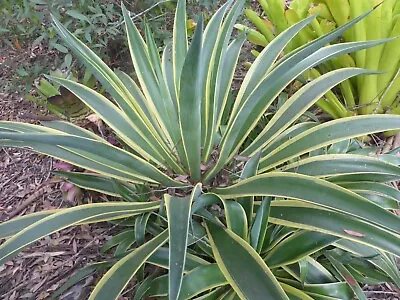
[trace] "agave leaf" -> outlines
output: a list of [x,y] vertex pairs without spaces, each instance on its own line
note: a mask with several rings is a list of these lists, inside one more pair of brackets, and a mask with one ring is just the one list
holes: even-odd
[[168,285],[169,281],[168,279],[168,275],[166,274],[167,275],[162,275],[152,280],[143,296],[153,297],[157,297],[159,298],[164,297],[168,295]]
[[385,182],[398,180],[400,177],[400,168],[397,166],[372,157],[359,155],[337,154],[331,154],[329,155],[322,155],[304,159],[286,166],[281,169],[282,171],[298,173],[321,178],[322,177],[330,177],[340,175],[363,174],[371,174],[372,180],[381,181]]
[[221,296],[225,293],[225,291],[224,287],[220,287],[222,288],[217,288],[206,294],[205,294],[202,296],[195,298],[195,300],[219,300]]
[[147,223],[149,219],[150,215],[149,213],[146,213],[136,217],[135,222],[134,229],[134,233],[137,245],[141,245],[144,244],[145,240],[146,229]]
[[224,61],[220,63],[219,71],[217,75],[214,94],[214,100],[210,102],[215,106],[212,110],[212,116],[207,116],[208,121],[207,128],[207,138],[204,145],[204,162],[208,159],[213,147],[216,143],[217,134],[216,133],[220,127],[231,91],[231,84],[234,77],[236,67],[242,46],[245,41],[245,36],[242,35],[232,41],[224,55]]
[[325,254],[325,255],[332,264],[333,266],[336,270],[346,281],[355,294],[359,300],[365,300],[367,299],[363,291],[353,276],[345,266],[334,258],[333,256],[326,253]]
[[316,17],[312,16],[292,26],[272,40],[267,47],[265,47],[252,65],[245,77],[241,86],[232,113],[233,117],[238,110],[250,95],[265,78],[282,51],[298,32],[299,32],[312,21]]
[[378,194],[383,195],[394,200],[400,201],[400,191],[386,184],[379,183],[373,182],[336,182],[336,184],[353,191],[356,192],[373,192]]
[[362,192],[355,192],[359,195],[367,199],[383,208],[395,210],[400,208],[399,202],[388,197],[374,193]]
[[[125,173],[112,167],[113,163],[104,164],[104,157],[101,157],[97,162],[92,154],[92,160],[86,159],[88,152],[77,149],[73,151],[69,148],[64,148],[54,145],[48,145],[40,143],[5,140],[0,140],[0,144],[4,146],[15,147],[31,147],[34,151],[51,156],[81,167],[87,169],[109,176],[120,179],[124,181],[129,180],[132,182],[143,182],[138,178],[129,173]],[[36,125],[22,123],[8,122],[0,122],[0,132],[35,133],[40,133],[61,134],[64,133],[54,129]],[[101,142],[104,140],[97,138],[93,139],[92,135],[89,131],[81,129],[76,131],[72,125],[68,126],[66,132],[77,133],[79,134],[77,136]],[[64,127],[62,123],[51,122],[51,127],[58,128],[58,126]],[[50,123],[46,123],[47,126]]]
[[131,55],[136,73],[141,87],[145,96],[145,104],[155,123],[159,125],[162,135],[166,137],[170,146],[170,150],[178,142],[179,134],[177,124],[177,115],[176,108],[168,91],[168,89],[160,70],[158,53],[155,48],[154,41],[146,29],[146,36],[151,41],[146,45],[138,30],[129,16],[128,12],[124,6],[122,6],[129,46]]
[[318,125],[318,123],[314,122],[303,122],[305,123],[300,123],[293,126],[292,126],[283,132],[262,150],[264,153],[268,153],[274,150],[280,146],[282,144],[300,134],[305,131],[314,127]]
[[304,86],[285,102],[282,106],[274,115],[267,125],[253,142],[241,154],[245,156],[250,156],[264,148],[267,144],[292,124],[296,120],[328,91],[341,82],[354,76],[371,74],[373,73],[366,70],[353,68],[347,68],[330,72],[319,77],[319,78]]
[[345,140],[340,142],[339,142],[332,145],[329,149],[327,153],[330,154],[345,154],[349,152],[349,149],[351,144],[351,140]]
[[364,284],[373,285],[378,285],[386,282],[390,282],[392,281],[390,277],[386,275],[376,268],[372,267],[370,268],[359,265],[353,264],[347,266],[346,267],[351,274],[357,282],[361,285],[366,285]]
[[201,124],[201,102],[203,95],[202,86],[203,88],[202,77],[202,72],[204,72],[202,64],[203,23],[203,19],[200,17],[195,33],[182,69],[182,78],[180,82],[179,113],[179,119],[183,146],[185,150],[187,164],[189,168],[192,181],[198,182],[201,178],[201,172],[200,168],[201,162],[201,127],[198,125]]
[[167,229],[151,240],[139,247],[116,263],[102,278],[96,286],[88,299],[104,300],[117,299],[120,294],[140,267],[146,262],[147,258],[166,242],[168,239],[168,231]]
[[167,209],[168,219],[168,227],[170,240],[169,259],[169,295],[170,299],[178,299],[180,293],[184,270],[187,249],[190,215],[191,204],[195,198],[199,197],[201,190],[201,184],[197,184],[189,198],[183,198],[173,197],[169,195],[165,195],[165,201]]
[[[317,284],[322,284],[327,283],[336,282],[336,278],[331,274],[331,272],[320,263],[311,257],[309,255],[303,259],[304,263],[307,263],[307,267],[308,271],[304,277],[304,284],[303,283],[300,264],[297,263],[292,265],[282,266],[283,274],[277,274],[277,276],[281,282],[287,282],[291,284],[296,287],[300,287],[302,285]],[[289,275],[295,279],[286,279],[282,276],[288,277],[285,275]]]
[[283,283],[280,283],[280,284],[282,288],[286,293],[289,297],[290,299],[313,300],[313,298],[308,295],[303,291],[294,287],[291,285]]
[[349,29],[354,26],[359,22],[365,21],[363,19],[373,12],[372,9],[368,11],[355,18],[349,22],[339,27],[325,35],[318,38],[314,40],[307,44],[307,46],[298,48],[285,56],[274,66],[276,67],[282,64],[292,65],[297,63],[317,50],[335,40],[340,37]]
[[[232,127],[227,130],[226,138],[231,137],[228,135],[234,135],[236,144],[242,144],[237,142],[242,140],[241,134],[245,134],[251,130],[264,112],[281,91],[293,80],[299,76],[306,70],[325,61],[344,53],[352,52],[386,42],[384,41],[375,41],[373,42],[348,43],[329,46],[320,49],[302,60],[296,66],[283,64],[279,65],[276,69],[272,70],[253,92],[243,104],[236,117],[232,123]],[[250,114],[255,116],[256,119],[244,120],[244,114]],[[307,85],[303,91],[307,91],[312,85]],[[240,129],[240,134],[234,130]],[[276,78],[280,78],[279,82],[276,82]]]
[[361,257],[365,257],[370,262],[379,269],[383,271],[383,273],[388,275],[398,287],[400,284],[400,272],[398,269],[395,256],[385,253],[366,245],[357,243],[353,243],[352,241],[341,239],[335,243],[335,246]]
[[268,221],[270,206],[272,200],[271,197],[263,197],[261,204],[256,213],[256,217],[252,226],[250,236],[251,246],[259,253],[261,252],[267,230]]
[[238,183],[230,187],[217,189],[214,191],[223,198],[233,198],[245,196],[272,196],[289,198],[302,200],[344,213],[349,214],[374,223],[378,226],[390,230],[395,233],[398,233],[400,218],[354,193],[323,180],[304,175],[290,173],[273,172],[256,176]]
[[317,126],[306,131],[292,139],[282,144],[274,150],[268,153],[264,152],[260,164],[260,170],[265,171],[302,154],[309,152],[340,141],[377,132],[392,130],[397,127],[400,128],[400,117],[392,115],[371,115],[365,116],[350,117],[338,120],[333,120]]
[[310,255],[339,240],[340,238],[322,233],[318,232],[309,231],[301,230],[293,234],[279,243],[270,251],[268,253],[264,259],[268,265],[272,268],[277,267],[282,265],[286,265],[295,263]]
[[[394,254],[400,257],[400,249],[398,241],[400,235],[389,232],[371,224],[357,219],[353,217],[329,210],[325,209],[298,201],[292,200],[284,201],[273,201],[270,214],[270,222],[275,224],[325,233],[343,238]],[[353,232],[362,234],[362,236],[349,234]]]
[[102,84],[116,102],[121,110],[126,114],[127,118],[136,121],[135,124],[143,135],[142,137],[155,137],[160,143],[162,140],[157,134],[150,121],[145,116],[145,114],[141,108],[115,73],[87,46],[80,41],[70,32],[56,19],[53,16],[53,22],[55,27],[59,34],[63,39],[91,72]]
[[232,4],[233,0],[229,0],[217,10],[217,11],[212,17],[206,26],[203,38],[203,65],[209,67],[202,73],[203,77],[202,81],[203,83],[203,90],[207,92],[204,93],[204,97],[202,103],[202,111],[201,115],[202,119],[201,123],[202,133],[202,145],[206,144],[205,138],[206,138],[208,122],[208,118],[212,116],[207,115],[207,110],[211,109],[207,103],[210,101],[210,96],[212,93],[212,89],[207,90],[207,86],[211,83],[208,79],[212,76],[214,68],[217,68],[216,64],[209,63],[213,60],[211,59],[215,60],[214,54],[216,50],[215,44],[221,40],[221,38],[217,39],[221,34],[220,29],[225,15],[227,11]]
[[102,138],[90,131],[68,122],[62,121],[51,121],[49,122],[41,122],[41,124],[48,128],[50,128],[56,130],[60,132],[64,132],[73,135],[75,135],[87,138],[101,141],[103,139]]
[[[181,299],[189,299],[201,293],[209,290],[213,288],[222,286],[228,284],[228,282],[220,270],[217,264],[208,264],[210,265],[200,266],[194,269],[190,272],[184,276],[181,291]],[[159,297],[168,295],[168,276],[164,275],[154,279],[145,295],[149,297]]]
[[[263,299],[267,298],[276,299],[289,299],[282,289],[274,276],[267,266],[255,250],[242,239],[230,231],[211,222],[207,222],[207,231],[216,261],[222,272],[238,295],[242,298],[249,299]],[[244,272],[244,270],[252,270],[249,272]]]
[[174,22],[173,35],[172,49],[173,71],[175,85],[175,89],[178,96],[180,94],[179,90],[182,70],[184,64],[188,49],[187,34],[186,0],[178,0]]
[[382,41],[377,42],[353,43],[341,44],[324,47],[300,62],[296,65],[287,66],[283,64],[270,72],[268,75],[251,94],[238,111],[236,116],[232,119],[222,139],[220,147],[221,148],[218,163],[206,174],[206,181],[208,181],[236,154],[240,147],[266,110],[277,96],[281,93],[286,86],[306,70],[324,61],[339,55],[373,46],[382,43]]
[[[19,132],[44,133],[46,132],[51,133],[59,133],[62,132],[56,129],[36,125],[32,124],[23,123],[8,121],[1,121],[0,126],[0,132]],[[79,136],[84,136],[84,137],[93,139],[93,136],[92,136],[88,134],[82,134],[81,132],[85,132],[86,130],[81,129],[81,131],[78,135]]]
[[359,174],[351,174],[339,175],[327,178],[326,180],[334,183],[338,182],[342,182],[346,181],[351,182],[353,181],[366,182],[374,181],[379,183],[385,183],[391,181],[392,175],[385,174],[381,174],[377,173],[375,177],[373,173],[364,173]]
[[[127,240],[130,245],[135,242],[135,239],[134,230],[130,229],[126,230],[125,230],[114,236],[103,245],[100,251],[101,254],[105,254],[106,252],[114,247],[119,247],[122,243],[127,244]],[[126,247],[125,251],[121,251],[121,247],[119,251],[116,250],[114,256],[117,256],[123,253],[128,249]]]
[[[256,175],[259,164],[261,153],[257,153],[257,154],[250,158],[248,162],[245,165],[241,174],[240,179],[242,180]],[[254,197],[243,197],[237,199],[237,202],[242,205],[242,206],[246,213],[246,216],[248,224],[250,225],[252,224],[254,204]]]
[[353,293],[346,283],[342,282],[333,282],[335,283],[313,284],[305,284],[304,289],[307,293],[307,294],[311,296],[315,299],[319,299],[342,300],[350,300],[355,298]]
[[[203,112],[204,116],[202,120],[204,122],[204,128],[205,132],[203,136],[204,143],[203,160],[205,163],[208,159],[215,141],[215,134],[220,129],[216,126],[219,119],[219,112],[223,113],[223,110],[221,106],[226,100],[226,95],[228,87],[221,84],[225,77],[229,81],[233,75],[232,65],[227,74],[224,74],[229,63],[227,59],[231,61],[232,57],[227,58],[228,46],[234,25],[239,15],[244,4],[244,0],[236,0],[231,9],[228,13],[222,25],[218,31],[218,37],[212,51],[212,58],[209,63],[208,74],[208,78],[206,78],[206,96],[204,100]],[[236,45],[237,43],[239,47],[241,43],[238,39]],[[227,3],[230,5],[231,1]]]
[[139,153],[145,158],[151,159],[159,164],[163,165],[165,160],[177,170],[181,170],[164,145],[155,139],[153,134],[148,133],[147,137],[142,136],[141,131],[134,125],[139,122],[138,119],[130,119],[106,98],[100,94],[76,82],[58,78],[50,78],[54,81],[64,86],[70,90],[85,103],[109,125],[131,148]]
[[[116,190],[113,180],[106,176],[97,174],[77,172],[71,172],[55,171],[54,174],[67,178],[68,181],[84,189],[95,191],[105,194],[115,196],[119,196],[119,191]],[[120,182],[120,184],[129,186],[129,189],[133,191],[135,189],[133,185],[126,182]]]
[[227,228],[242,238],[247,240],[248,234],[248,224],[245,212],[241,205],[235,201],[221,199],[223,204],[226,217]]
[[135,294],[132,298],[132,300],[141,300],[150,287],[150,285],[155,277],[158,276],[155,274],[149,274],[140,284],[136,290],[135,289]]
[[[165,269],[169,269],[169,248],[163,247],[161,247],[155,252],[151,255],[147,261],[149,263],[160,267]],[[186,252],[186,256],[184,268],[184,273],[186,274],[190,272],[194,269],[201,266],[210,264],[210,263],[203,259],[195,255]]]
[[278,244],[289,236],[297,231],[296,229],[284,226],[275,226],[271,223],[269,228],[269,232],[267,229],[267,235],[263,247],[263,252],[266,253],[272,249]]
[[48,211],[44,211],[33,213],[19,217],[13,218],[9,221],[3,222],[0,225],[0,239],[3,239],[11,236],[19,232],[38,221],[46,217],[58,212],[60,210],[46,210]]
[[159,208],[159,202],[141,203],[133,203],[107,202],[109,203],[93,204],[88,204],[59,211],[40,220],[27,227],[15,235],[0,246],[0,264],[3,264],[6,260],[11,258],[18,254],[23,248],[39,239],[59,230],[87,221],[89,219],[98,217],[100,221],[105,221],[116,215],[120,215],[122,219],[128,215],[132,216],[151,211]]
[[[218,195],[211,193],[201,195],[194,204],[191,213],[192,215],[196,214],[201,211],[207,206],[214,204],[221,204],[224,208],[224,214],[226,222],[228,229],[243,238],[246,239],[248,235],[248,225],[246,216],[244,210],[238,202],[221,199]],[[209,221],[218,223],[213,215],[209,213],[210,217],[206,219],[210,220]],[[205,217],[204,215],[201,216]]]
[[219,268],[217,264],[210,264],[210,265],[198,267],[199,268],[194,269],[184,277],[184,282],[182,286],[181,295],[181,299],[189,299],[201,293],[216,287],[222,286],[227,284],[227,281],[222,273]]
[[115,70],[115,73],[121,81],[126,87],[138,104],[143,110],[144,113],[147,119],[151,121],[154,127],[161,136],[164,134],[158,124],[154,117],[154,114],[151,114],[148,106],[146,97],[143,94],[138,85],[129,75],[124,72],[120,70]]
[[49,145],[37,142],[9,141],[11,140],[1,140],[0,143],[1,146],[13,147],[30,147],[33,151],[53,157],[69,163],[73,165],[77,166],[105,175],[125,181],[127,180],[133,183],[144,183],[144,181],[135,176],[130,172],[122,172],[110,166],[112,164],[106,165],[100,162],[105,158],[103,158],[99,161],[94,160],[90,161],[86,159],[88,152],[80,150],[78,154],[69,150],[53,145]]
[[220,297],[221,300],[239,300],[241,299],[234,290],[228,290],[225,294]]
[[[119,148],[107,143],[65,134],[49,134],[35,133],[31,134],[19,133],[0,133],[0,138],[25,142],[31,142],[34,147],[36,144],[43,145],[51,145],[69,148],[77,152],[83,152],[90,153],[89,157],[91,157],[94,161],[96,158],[106,166],[118,166],[119,169],[132,174],[132,175],[145,181],[153,181],[158,179],[161,182],[167,185],[180,185],[180,183],[176,182],[147,162],[139,157]],[[68,159],[63,159],[63,157],[56,157],[66,161],[69,162]],[[147,172],[147,177],[142,176],[146,174]],[[75,165],[77,163],[70,162]]]

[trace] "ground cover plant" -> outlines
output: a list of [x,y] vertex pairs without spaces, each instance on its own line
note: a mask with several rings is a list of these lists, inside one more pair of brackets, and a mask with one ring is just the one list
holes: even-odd
[[[318,78],[322,73],[337,68],[352,66],[380,71],[384,73],[376,76],[360,76],[355,80],[347,80],[340,84],[340,94],[329,93],[316,104],[333,118],[339,118],[357,114],[388,113],[396,114],[400,113],[399,102],[397,96],[400,90],[400,79],[399,72],[400,56],[397,50],[399,46],[399,39],[395,39],[400,35],[400,2],[392,0],[385,1],[377,0],[343,0],[338,1],[324,0],[319,1],[307,0],[294,0],[286,9],[284,0],[259,0],[266,19],[259,16],[254,10],[247,10],[246,14],[250,21],[254,24],[258,31],[250,29],[252,42],[265,47],[275,36],[295,23],[312,15],[317,15],[316,19],[296,37],[286,49],[289,52],[317,38],[354,19],[375,6],[377,7],[372,14],[344,33],[336,42],[350,42],[390,38],[396,38],[384,45],[342,56],[304,74],[305,80]],[[245,30],[244,26],[238,25],[240,29]]]
[[35,79],[43,73],[48,73],[53,67],[68,70],[77,66],[64,42],[58,36],[53,27],[49,26],[51,22],[50,13],[54,13],[61,20],[77,35],[82,38],[103,58],[110,62],[114,60],[117,54],[112,49],[111,45],[120,45],[120,50],[123,49],[123,42],[118,39],[122,32],[118,24],[122,19],[119,7],[113,3],[90,1],[75,1],[61,0],[53,1],[41,0],[37,1],[7,0],[0,3],[0,14],[1,18],[0,25],[1,44],[17,51],[23,51],[29,49],[25,55],[16,61],[5,57],[4,66],[15,72],[13,83],[3,84],[2,90],[7,91],[16,90],[17,86],[22,86],[25,92],[29,92]]
[[107,270],[91,294],[90,299],[116,299],[135,275],[141,283],[135,291],[135,298],[152,297],[174,299],[235,299],[339,299],[366,298],[359,284],[389,282],[400,286],[399,273],[395,261],[400,254],[400,219],[390,211],[398,208],[399,192],[388,183],[400,178],[399,159],[396,155],[367,156],[352,138],[376,132],[400,129],[400,115],[374,115],[351,117],[320,124],[316,122],[296,122],[322,95],[344,80],[359,75],[376,74],[372,71],[356,68],[338,69],[323,75],[300,89],[285,102],[262,129],[254,131],[258,122],[282,91],[306,70],[335,57],[382,44],[381,40],[327,45],[370,13],[363,15],[284,57],[279,55],[295,36],[315,19],[311,17],[290,27],[270,43],[260,54],[247,74],[236,97],[229,96],[239,52],[247,36],[241,34],[231,40],[232,31],[245,1],[229,1],[218,10],[204,30],[201,16],[189,45],[187,34],[186,1],[179,0],[176,12],[173,39],[160,56],[151,32],[147,26],[143,39],[127,11],[123,7],[124,22],[137,82],[121,71],[113,71],[55,18],[54,25],[61,37],[101,83],[112,99],[74,81],[58,77],[48,79],[71,91],[106,123],[120,139],[116,147],[91,132],[64,121],[44,122],[42,126],[0,121],[0,146],[28,147],[35,151],[63,160],[93,173],[58,172],[78,186],[118,197],[115,201],[86,204],[66,209],[44,211],[11,220],[0,225],[0,238],[8,238],[0,247],[0,264],[19,254],[23,248],[45,236],[70,226],[106,221],[115,222],[127,228],[102,247],[104,252],[116,247],[113,259],[90,266],[72,278],[65,288],[96,270]]
[[[43,74],[48,74],[50,70],[59,69],[67,72],[80,70],[81,66],[78,61],[74,60],[67,46],[52,27],[50,13],[54,14],[68,29],[81,39],[104,60],[111,66],[125,67],[123,62],[128,50],[123,38],[123,21],[119,1],[98,1],[44,0],[5,0],[0,3],[0,46],[9,48],[19,52],[27,52],[16,60],[11,59],[7,56],[3,57],[3,67],[14,73],[14,81],[2,83],[1,90],[8,92],[18,90],[29,92],[34,85],[36,79]],[[135,13],[135,20],[139,25],[146,16],[152,29],[155,30],[155,37],[158,42],[165,42],[170,38],[169,23],[173,15],[173,4],[165,1],[159,2],[151,0],[144,1],[131,1],[128,8]]]

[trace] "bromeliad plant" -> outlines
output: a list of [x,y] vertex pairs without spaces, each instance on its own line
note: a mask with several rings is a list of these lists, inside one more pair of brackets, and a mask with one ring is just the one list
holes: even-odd
[[[178,0],[172,45],[166,47],[161,58],[150,31],[146,28],[144,41],[124,8],[125,26],[138,84],[123,72],[114,72],[60,23],[54,20],[58,32],[107,90],[113,101],[76,82],[60,78],[50,78],[76,95],[112,128],[121,140],[122,147],[114,146],[91,132],[64,121],[48,122],[42,126],[0,121],[0,142],[2,146],[28,147],[96,173],[63,173],[73,184],[115,196],[120,195],[125,201],[87,204],[72,208],[40,212],[0,224],[0,237],[10,237],[0,247],[0,264],[12,258],[26,246],[47,235],[70,226],[105,221],[116,222],[129,227],[106,244],[104,250],[117,246],[115,259],[88,267],[68,282],[67,286],[94,270],[110,267],[91,294],[90,299],[116,299],[135,275],[144,281],[136,291],[136,300],[146,296],[174,299],[234,299],[351,299],[355,293],[360,299],[364,297],[359,283],[400,282],[394,259],[400,255],[400,219],[389,211],[398,207],[399,192],[386,183],[400,178],[400,170],[396,156],[371,157],[349,152],[349,139],[375,132],[400,129],[400,117],[392,115],[352,117],[320,124],[312,122],[296,123],[303,113],[332,87],[353,76],[372,74],[367,70],[352,68],[336,70],[322,76],[300,89],[283,104],[262,130],[253,130],[262,116],[286,86],[306,70],[337,56],[381,44],[382,40],[325,46],[361,19],[364,15],[278,60],[285,46],[315,18],[308,18],[289,28],[270,43],[258,57],[247,74],[233,103],[229,100],[230,88],[244,36],[239,36],[231,41],[231,32],[245,0],[227,1],[211,19],[204,32],[201,17],[189,48],[186,27],[185,0]],[[145,263],[156,265],[167,271],[160,273],[156,271],[143,279]]]
[[246,28],[242,25],[237,25],[240,30],[250,30],[249,38],[257,45],[265,46],[276,37],[275,36],[294,24],[310,15],[317,15],[318,17],[299,33],[287,47],[286,51],[292,51],[352,20],[377,5],[373,13],[344,33],[339,41],[352,42],[388,38],[396,38],[387,44],[356,52],[350,55],[345,55],[326,63],[318,70],[314,69],[304,74],[307,79],[316,79],[324,72],[338,68],[353,66],[384,72],[377,76],[361,76],[354,80],[347,80],[340,84],[341,100],[332,93],[325,94],[325,98],[317,102],[318,106],[333,118],[340,118],[355,114],[364,114],[383,113],[400,114],[400,108],[397,96],[400,91],[400,55],[398,50],[400,43],[400,39],[397,38],[400,34],[400,2],[393,0],[294,0],[286,10],[284,0],[257,0],[261,5],[268,20],[259,17],[257,13],[251,10],[246,10],[246,16],[256,27],[258,31]]

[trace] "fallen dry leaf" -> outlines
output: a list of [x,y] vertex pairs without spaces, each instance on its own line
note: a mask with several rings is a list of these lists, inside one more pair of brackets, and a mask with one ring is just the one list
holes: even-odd
[[174,178],[174,179],[178,181],[184,182],[188,182],[188,175],[179,175]]
[[356,286],[357,284],[356,280],[349,275],[344,275],[345,278],[348,283],[352,286]]
[[344,229],[344,232],[350,235],[358,237],[365,237],[365,234],[364,234],[357,232],[349,230]]

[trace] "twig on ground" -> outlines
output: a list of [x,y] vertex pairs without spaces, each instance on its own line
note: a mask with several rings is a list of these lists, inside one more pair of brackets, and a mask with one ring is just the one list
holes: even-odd
[[43,183],[41,187],[37,190],[30,196],[24,201],[23,201],[21,205],[20,205],[15,209],[11,212],[9,213],[8,218],[9,219],[10,219],[16,216],[38,198],[45,194],[48,191],[47,188],[49,185],[54,184],[61,181],[48,181],[44,183]]

